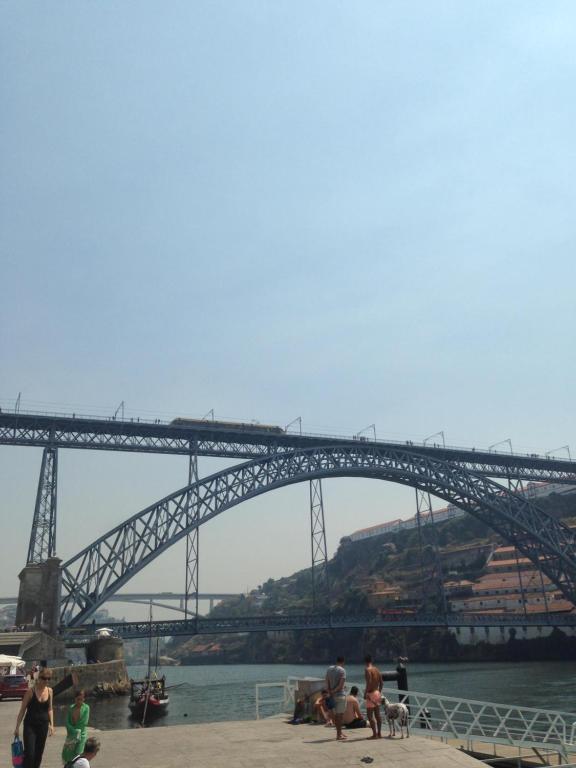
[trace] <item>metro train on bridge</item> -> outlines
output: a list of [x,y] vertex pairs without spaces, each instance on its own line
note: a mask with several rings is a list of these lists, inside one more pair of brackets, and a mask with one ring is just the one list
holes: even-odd
[[244,431],[259,431],[274,434],[285,434],[285,430],[279,426],[273,425],[261,424],[257,422],[240,422],[216,420],[207,420],[183,418],[179,417],[170,422],[170,426],[193,427],[201,427],[214,426],[222,428],[227,428],[236,429]]

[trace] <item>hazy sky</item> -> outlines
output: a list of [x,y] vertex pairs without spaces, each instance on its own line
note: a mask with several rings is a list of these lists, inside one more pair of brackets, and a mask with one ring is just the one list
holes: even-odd
[[[22,391],[22,408],[111,414],[124,399],[129,417],[202,416],[213,407],[216,417],[284,424],[301,415],[305,430],[351,434],[375,422],[379,436],[417,440],[443,429],[450,444],[485,446],[510,437],[516,450],[543,452],[571,442],[575,432],[574,396],[576,126],[576,3],[558,1],[322,0],[121,2],[1,0],[0,5],[0,406],[8,408]],[[201,530],[201,589],[238,590],[304,567],[310,562],[308,487],[302,484],[241,505]],[[124,518],[184,484],[188,469],[184,458],[60,451],[58,553],[65,559]],[[0,594],[14,593],[26,553],[42,450],[0,447]],[[376,481],[342,480],[324,483],[329,549],[351,530],[414,512],[414,492]],[[184,550],[180,544],[131,582],[130,588],[181,590],[184,580]],[[200,460],[202,474],[226,463]]]

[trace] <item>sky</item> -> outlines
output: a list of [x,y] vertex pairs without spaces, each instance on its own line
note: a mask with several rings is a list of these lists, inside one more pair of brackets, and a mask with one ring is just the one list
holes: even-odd
[[[421,440],[441,430],[450,445],[484,447],[508,439],[517,451],[542,453],[573,443],[574,327],[576,152],[575,148],[576,6],[572,1],[430,0],[305,0],[54,2],[0,1],[0,407],[12,409],[20,392],[22,410],[111,415],[123,400],[126,415],[147,418],[202,417],[212,409],[216,417],[284,425],[301,416],[304,431],[351,435],[373,423],[380,438]],[[241,591],[310,565],[308,486],[303,483],[242,504],[202,528],[200,538],[200,590]],[[57,554],[65,559],[122,520],[186,483],[186,458],[60,450]],[[0,595],[15,594],[26,556],[42,449],[0,447]],[[416,512],[413,490],[373,480],[337,480],[323,483],[328,549],[353,530]],[[183,545],[176,545],[126,587],[180,591],[185,578]],[[214,472],[231,462],[200,459],[200,474]]]

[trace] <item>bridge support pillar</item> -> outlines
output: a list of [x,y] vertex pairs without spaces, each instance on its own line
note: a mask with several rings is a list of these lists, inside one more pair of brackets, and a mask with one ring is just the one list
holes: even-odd
[[27,564],[42,563],[48,559],[54,557],[56,550],[56,522],[57,500],[57,449],[49,447],[44,448],[40,473],[27,559]]
[[330,595],[328,573],[328,565],[322,487],[320,479],[312,479],[310,483],[310,505],[312,564],[311,568],[313,604],[314,610],[318,607],[321,601],[325,601],[324,609],[330,610]]
[[[447,603],[444,586],[442,566],[438,543],[438,538],[434,520],[431,497],[430,493],[416,488],[416,503],[417,511],[416,515],[420,555],[421,587],[423,607],[425,611],[430,609],[430,601],[435,611],[441,611],[445,616],[447,612]],[[428,539],[432,548],[433,561],[431,565],[431,573],[425,573],[424,564],[424,530],[427,526],[429,533]]]
[[[186,562],[184,611],[186,620],[190,617],[190,607],[197,620],[198,614],[198,586],[199,564],[199,527],[195,527],[186,537]],[[197,446],[191,442],[190,447],[188,481],[189,485],[199,480],[198,471]],[[188,491],[187,500],[187,523],[190,524],[195,518],[198,522],[198,508],[196,504],[192,510],[192,495]]]
[[57,634],[59,625],[61,580],[61,559],[54,557],[49,557],[45,562],[26,565],[19,575],[20,583],[16,617],[16,625],[37,629],[41,629],[53,636]]

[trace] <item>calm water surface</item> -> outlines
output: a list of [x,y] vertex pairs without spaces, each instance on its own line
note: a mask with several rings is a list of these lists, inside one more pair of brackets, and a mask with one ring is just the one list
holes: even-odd
[[[525,662],[517,663],[411,664],[407,669],[410,690],[524,706],[576,712],[576,662]],[[229,720],[255,719],[255,687],[257,683],[284,682],[287,677],[323,677],[326,668],[321,665],[221,665],[217,666],[189,666],[164,668],[168,685],[178,686],[169,691],[170,703],[168,715],[154,723],[154,727],[168,725]],[[104,730],[138,727],[129,717],[127,696],[107,700],[91,701],[91,725]],[[362,665],[348,665],[347,672],[349,685],[356,683],[361,687],[364,679]],[[129,674],[135,678],[142,677],[146,671],[144,667],[129,667]],[[67,707],[61,704],[56,713],[57,724],[63,724]],[[393,665],[381,664],[380,669],[393,669]],[[266,696],[274,696],[275,692],[268,692]]]

